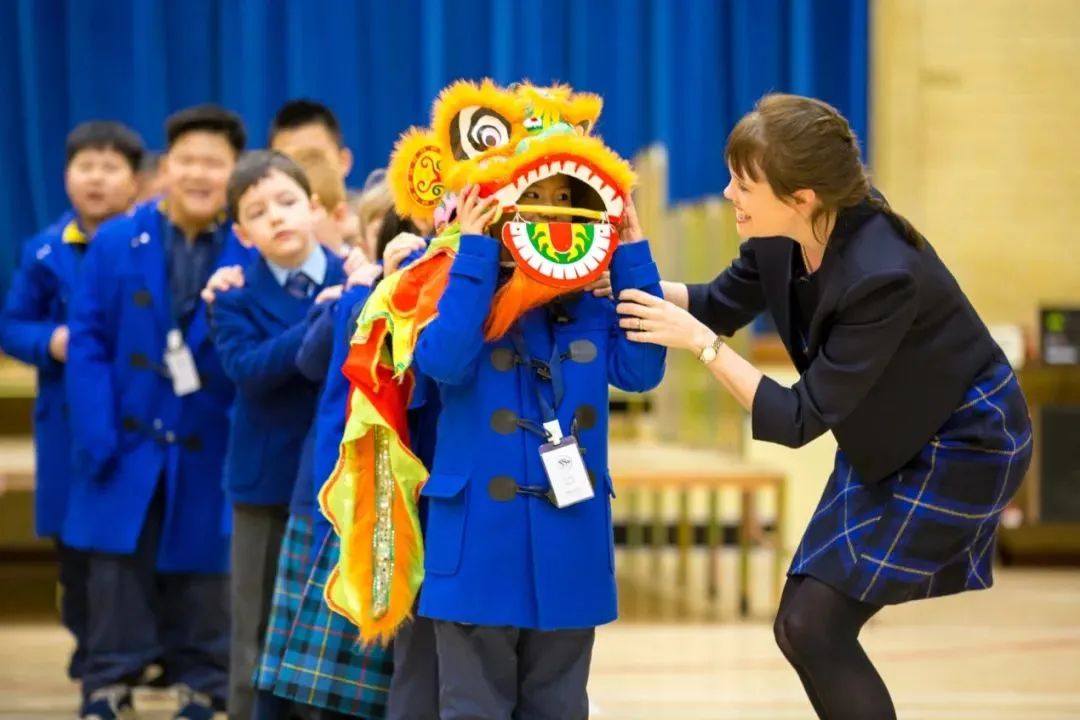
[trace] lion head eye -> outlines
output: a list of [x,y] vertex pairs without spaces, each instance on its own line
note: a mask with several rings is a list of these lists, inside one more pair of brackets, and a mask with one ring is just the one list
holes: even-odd
[[493,110],[480,106],[471,106],[463,109],[457,116],[451,126],[451,145],[455,159],[460,160],[472,159],[488,151],[510,143],[511,126],[509,121]]

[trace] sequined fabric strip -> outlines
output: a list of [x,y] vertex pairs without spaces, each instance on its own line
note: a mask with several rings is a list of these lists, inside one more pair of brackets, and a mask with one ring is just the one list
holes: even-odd
[[375,501],[376,515],[373,539],[373,585],[372,589],[373,617],[379,618],[385,615],[389,606],[394,557],[394,532],[392,516],[394,485],[391,463],[389,438],[384,428],[376,426],[374,430],[375,460]]

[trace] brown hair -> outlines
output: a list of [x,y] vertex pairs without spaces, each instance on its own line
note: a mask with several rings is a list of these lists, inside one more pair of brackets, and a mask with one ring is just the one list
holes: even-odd
[[386,216],[388,212],[393,206],[393,199],[388,185],[384,180],[372,184],[353,199],[352,206],[360,221],[361,232],[362,236],[366,227],[371,223]]
[[294,160],[280,152],[272,150],[260,150],[246,153],[237,163],[229,179],[226,193],[228,214],[237,222],[241,222],[238,216],[240,199],[253,187],[258,184],[275,170],[284,174],[296,182],[310,198],[311,188],[308,179],[303,170]]
[[857,139],[845,118],[829,104],[812,98],[785,94],[770,94],[760,98],[753,111],[742,117],[729,136],[725,152],[726,161],[735,174],[757,182],[763,176],[778,198],[787,199],[800,189],[812,189],[820,203],[811,215],[811,223],[816,237],[820,219],[830,212],[854,206],[864,201],[884,215],[907,242],[917,247],[923,240],[922,235],[902,216],[896,213],[881,196],[872,191],[870,180],[861,161]]
[[316,148],[302,148],[288,153],[304,171],[310,180],[312,192],[317,198],[319,205],[329,213],[334,212],[346,199],[346,191],[339,167],[334,158],[329,157],[324,151]]

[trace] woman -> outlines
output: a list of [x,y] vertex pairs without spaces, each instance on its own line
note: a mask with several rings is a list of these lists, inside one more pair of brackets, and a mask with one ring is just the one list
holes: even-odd
[[[1018,488],[1030,461],[1031,433],[1026,403],[1011,369],[959,286],[925,239],[872,189],[847,120],[826,103],[798,96],[768,95],[737,124],[725,151],[732,179],[724,194],[734,204],[739,235],[746,240],[733,264],[711,283],[700,285],[664,284],[665,301],[631,290],[620,294],[619,314],[631,340],[691,350],[751,414],[754,438],[798,448],[830,430],[840,446],[826,489],[792,561],[774,628],[779,646],[800,677],[818,716],[826,718],[896,718],[887,688],[857,641],[861,627],[885,605],[989,587],[995,531],[1000,513]],[[791,389],[777,384],[723,343],[719,336],[728,336],[768,310],[801,377]]]

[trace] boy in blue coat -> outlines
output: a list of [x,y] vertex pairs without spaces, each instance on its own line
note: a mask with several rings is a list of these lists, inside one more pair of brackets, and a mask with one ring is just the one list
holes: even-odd
[[259,151],[240,160],[229,184],[228,201],[239,242],[258,251],[259,257],[245,270],[246,286],[226,291],[216,299],[212,312],[215,344],[226,374],[237,386],[223,480],[233,508],[230,715],[237,718],[250,718],[254,699],[252,679],[267,627],[277,565],[304,440],[313,421],[320,384],[301,375],[295,361],[307,328],[307,315],[322,289],[344,282],[342,260],[318,244],[312,232],[317,210],[306,175],[293,160],[276,151]]
[[197,106],[174,114],[167,120],[166,195],[102,226],[87,253],[72,315],[67,392],[71,413],[76,468],[62,539],[69,544],[90,552],[88,656],[83,678],[83,717],[110,720],[132,714],[130,688],[151,661],[161,660],[164,681],[181,687],[177,719],[206,720],[225,703],[228,656],[228,531],[221,477],[233,390],[210,341],[209,322],[199,292],[217,266],[244,263],[248,253],[231,234],[224,220],[226,184],[246,137],[240,117],[217,106]]
[[[97,121],[80,124],[67,136],[65,186],[73,210],[25,245],[21,266],[14,278],[0,320],[0,350],[38,369],[38,388],[34,414],[35,470],[35,525],[38,536],[59,539],[67,506],[69,477],[71,473],[69,415],[63,392],[68,340],[68,307],[89,241],[101,223],[130,209],[136,193],[136,175],[143,152],[142,140],[132,130],[117,122]],[[81,677],[85,653],[86,601],[86,555],[58,541],[59,573],[62,590],[61,619],[77,641],[67,672],[74,679]]]

